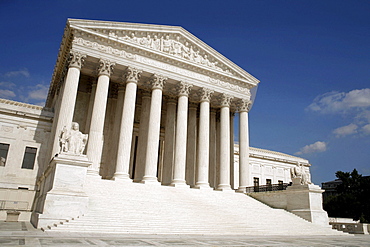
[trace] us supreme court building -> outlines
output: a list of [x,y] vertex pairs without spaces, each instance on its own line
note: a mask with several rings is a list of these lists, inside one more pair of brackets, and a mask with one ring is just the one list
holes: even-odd
[[[5,218],[12,207],[20,212],[19,220],[30,220],[33,216],[37,226],[38,217],[47,211],[58,210],[50,193],[69,195],[79,199],[70,200],[87,206],[88,195],[82,195],[85,181],[113,180],[122,185],[135,183],[207,190],[246,192],[247,187],[270,184],[285,184],[291,182],[291,168],[300,167],[308,174],[310,165],[307,160],[278,152],[249,147],[248,113],[252,104],[251,90],[259,85],[260,81],[181,27],[117,22],[68,19],[64,32],[51,82],[45,107],[7,100],[0,98],[0,140],[1,156],[0,177],[2,209],[0,217]],[[234,137],[234,122],[238,118],[239,137]],[[80,209],[72,208],[77,215]]]

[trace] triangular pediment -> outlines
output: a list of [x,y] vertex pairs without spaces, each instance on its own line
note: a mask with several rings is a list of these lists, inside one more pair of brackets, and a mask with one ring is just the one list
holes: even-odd
[[164,55],[185,63],[218,73],[230,77],[238,78],[249,84],[249,88],[256,86],[259,82],[257,79],[222,55],[192,34],[181,27],[177,26],[172,26],[145,24],[118,22],[72,19],[68,19],[69,26],[74,29],[87,32],[90,34],[105,38],[141,49],[144,49],[150,52]]

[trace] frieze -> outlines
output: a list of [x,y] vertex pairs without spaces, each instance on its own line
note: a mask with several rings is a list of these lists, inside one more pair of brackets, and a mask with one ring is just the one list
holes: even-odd
[[136,55],[129,53],[125,51],[114,48],[110,46],[101,45],[101,44],[80,38],[75,38],[73,41],[74,44],[76,44],[91,48],[105,53],[114,55],[130,59],[135,60]]
[[145,57],[130,53],[123,50],[117,49],[110,46],[103,45],[96,42],[91,41],[80,38],[75,38],[73,42],[75,44],[94,49],[102,52],[120,57],[126,58],[132,60],[152,66],[190,77],[203,81],[209,82],[214,85],[230,90],[235,91],[249,95],[250,95],[250,90],[246,87],[242,87],[242,86],[227,82],[194,72],[168,64]]

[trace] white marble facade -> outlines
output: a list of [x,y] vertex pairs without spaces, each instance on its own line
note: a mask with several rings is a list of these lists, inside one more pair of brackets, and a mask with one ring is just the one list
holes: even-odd
[[70,19],[68,21],[50,88],[46,106],[55,110],[57,116],[52,126],[53,147],[49,154],[51,159],[58,151],[60,143],[57,133],[63,128],[71,128],[72,121],[78,123],[81,131],[89,136],[85,154],[92,163],[87,172],[105,179],[122,180],[203,189],[232,190],[231,171],[233,156],[233,114],[240,113],[240,139],[245,151],[240,157],[241,172],[237,189],[243,191],[245,187],[250,185],[250,179],[247,175],[248,165],[248,113],[251,102],[250,89],[258,85],[259,81],[182,28],[178,27]]
[[[48,192],[34,186],[42,186],[55,156],[61,153],[86,157],[88,161],[87,174],[99,179],[108,179],[157,185],[163,185],[244,192],[246,187],[253,186],[253,178],[258,177],[262,186],[268,178],[275,184],[280,181],[290,183],[290,169],[300,164],[306,169],[310,166],[307,160],[266,150],[249,148],[248,114],[251,103],[251,89],[259,84],[258,80],[181,27],[85,20],[68,19],[51,83],[45,108],[4,100],[0,101],[0,143],[10,145],[5,166],[0,166],[0,185],[4,188],[26,187],[31,191],[39,189],[41,194]],[[34,169],[20,169],[21,159],[15,153],[23,153],[26,146],[37,148]],[[235,114],[239,114],[239,143],[234,149],[234,134],[233,123]],[[79,140],[72,140],[70,131],[76,131]],[[75,146],[72,152],[68,145]]]

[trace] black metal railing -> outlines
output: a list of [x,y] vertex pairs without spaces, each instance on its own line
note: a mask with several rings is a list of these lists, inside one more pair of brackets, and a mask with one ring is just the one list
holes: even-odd
[[286,190],[287,186],[289,186],[289,184],[288,183],[284,183],[282,184],[276,184],[264,185],[254,186],[246,187],[246,191],[247,193],[258,192],[277,191],[282,190]]

